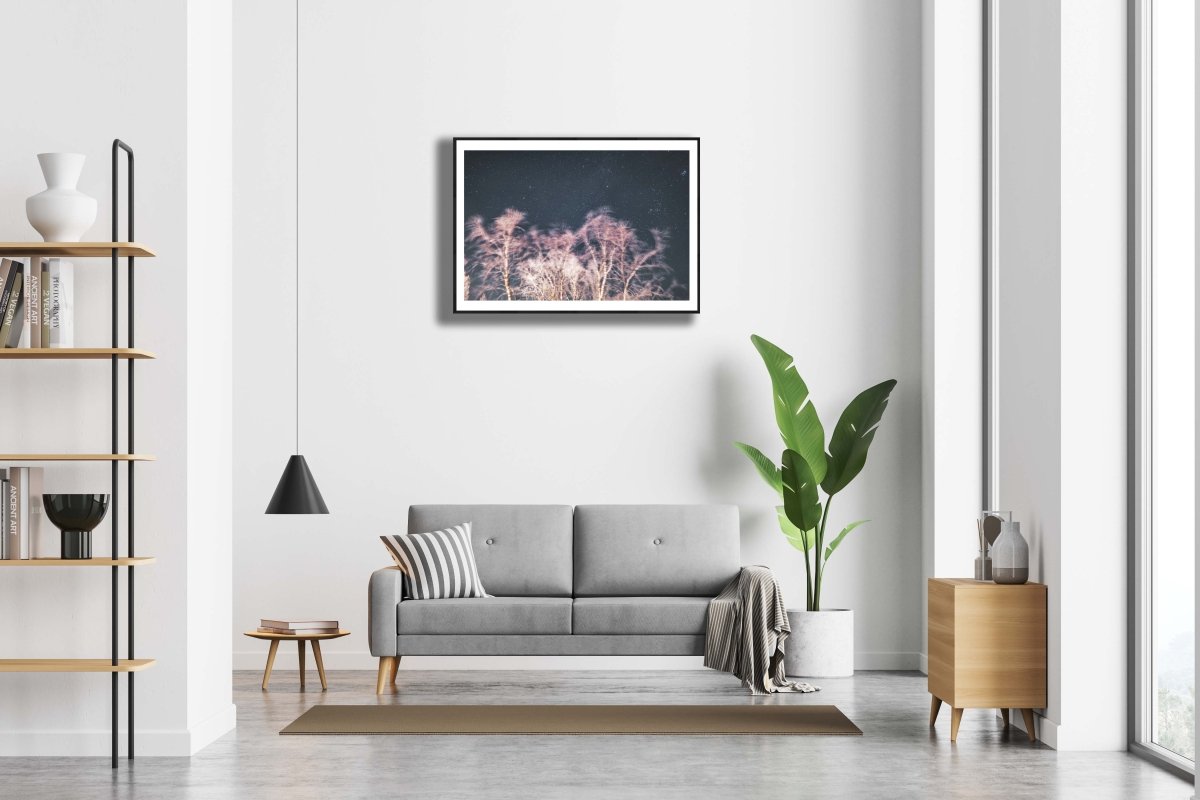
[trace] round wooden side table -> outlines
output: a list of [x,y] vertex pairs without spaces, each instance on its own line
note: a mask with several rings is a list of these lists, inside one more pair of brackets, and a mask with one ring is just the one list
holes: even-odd
[[305,641],[310,642],[323,691],[328,688],[319,642],[323,640],[334,639],[349,635],[347,630],[325,633],[301,633],[295,634],[266,632],[254,630],[245,632],[246,636],[257,639],[271,641],[261,688],[267,690],[279,643],[283,641],[296,641],[298,646],[300,689],[305,690]]

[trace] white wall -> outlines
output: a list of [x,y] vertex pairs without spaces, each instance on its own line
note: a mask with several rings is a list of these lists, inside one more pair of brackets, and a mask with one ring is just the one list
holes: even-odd
[[1048,623],[1049,692],[1047,714],[1051,719],[1061,720],[1060,683],[1061,644],[1059,534],[1061,528],[1060,349],[1060,3],[1037,0],[1009,0],[999,6],[998,193],[999,354],[998,387],[998,507],[1012,510],[1030,546],[1030,579],[1050,585]]
[[1000,294],[999,507],[1012,510],[1031,546],[1031,578],[1049,585],[1049,697],[1039,733],[1051,745],[1064,750],[1123,750],[1126,746],[1126,569],[1127,539],[1125,437],[1103,434],[1126,430],[1125,9],[1124,2],[1010,0],[1000,5],[999,256]]
[[[7,37],[6,58],[18,68],[4,85],[8,117],[0,157],[0,240],[38,240],[24,216],[24,198],[44,188],[35,155],[47,151],[78,151],[88,156],[79,189],[99,199],[100,215],[87,238],[106,240],[109,235],[109,155],[112,138],[120,137],[135,149],[137,160],[137,233],[160,257],[137,264],[137,343],[161,357],[137,366],[137,449],[158,455],[158,462],[137,467],[137,552],[159,557],[156,565],[139,570],[137,581],[137,656],[158,658],[157,666],[137,676],[138,755],[187,755],[232,726],[233,710],[228,675],[215,675],[199,687],[190,681],[228,665],[228,636],[206,639],[189,629],[203,611],[228,618],[229,556],[197,562],[191,535],[209,537],[208,550],[228,549],[228,526],[191,527],[187,504],[204,499],[215,522],[228,515],[227,493],[208,493],[222,475],[211,459],[228,433],[207,423],[228,410],[228,399],[219,391],[196,393],[197,385],[208,378],[191,359],[206,320],[189,312],[188,290],[197,272],[212,278],[207,302],[218,308],[229,303],[219,287],[230,263],[198,261],[206,249],[195,238],[228,239],[229,221],[214,213],[199,231],[198,206],[230,202],[220,194],[220,171],[227,168],[229,127],[220,123],[222,89],[216,77],[206,100],[199,99],[186,71],[190,60],[218,64],[211,51],[230,36],[228,21],[221,25],[221,3],[204,3],[205,35],[197,35],[195,10],[182,0],[125,0],[103,4],[5,2],[5,26],[23,34]],[[0,434],[4,452],[108,451],[109,373],[105,362],[4,363]],[[108,570],[5,570],[0,581],[0,636],[7,657],[107,657],[109,653]],[[5,712],[0,720],[0,754],[102,755],[109,749],[109,675],[0,675]],[[109,269],[107,259],[77,265],[77,335],[80,345],[108,345]],[[46,491],[108,491],[110,473],[106,465],[47,465]],[[188,113],[217,114],[199,148]],[[211,443],[208,456],[190,448],[200,430]],[[97,534],[97,554],[107,555],[108,523]],[[196,177],[216,172],[208,186],[198,187]]]
[[[365,632],[367,575],[388,560],[376,536],[403,528],[407,505],[420,502],[735,502],[743,508],[743,562],[774,567],[794,605],[803,598],[803,567],[774,525],[771,495],[731,443],[739,438],[773,449],[776,439],[768,379],[747,337],[757,331],[795,353],[829,427],[854,393],[886,377],[900,381],[865,473],[835,506],[840,520],[873,519],[843,547],[830,568],[826,605],[856,608],[858,666],[916,668],[922,647],[920,3],[765,1],[742,4],[613,1],[601,15],[564,3],[305,2],[303,55],[303,365],[301,445],[333,513],[327,517],[267,517],[262,512],[292,447],[293,42],[291,2],[239,3],[235,11],[235,241],[238,265],[235,311],[235,666],[260,669],[265,648],[239,635],[263,616],[335,616],[355,634],[327,646],[329,666],[370,667]],[[453,135],[699,135],[702,139],[702,314],[693,318],[452,318],[450,314],[450,143]]]
[[[922,104],[923,230],[922,273],[922,447],[923,573],[925,578],[972,575],[975,551],[972,521],[982,508],[983,420],[983,339],[980,315],[983,287],[983,140],[982,117],[983,90],[982,4],[947,0],[924,0],[922,38],[923,76]],[[920,641],[922,671],[927,671],[927,631],[924,626]],[[922,586],[922,610],[928,597]],[[921,613],[923,627],[928,615]]]

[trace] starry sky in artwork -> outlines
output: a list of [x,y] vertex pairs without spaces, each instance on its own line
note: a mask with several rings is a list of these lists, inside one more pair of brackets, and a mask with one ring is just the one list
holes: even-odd
[[[490,221],[511,207],[526,212],[529,223],[543,229],[558,227],[579,228],[589,211],[608,207],[615,217],[630,222],[644,241],[650,242],[650,228],[670,231],[670,241],[664,257],[680,284],[687,286],[689,258],[689,154],[686,150],[588,151],[527,150],[467,150],[464,154],[464,208],[466,219],[478,214]],[[530,148],[536,148],[538,142],[530,141]]]

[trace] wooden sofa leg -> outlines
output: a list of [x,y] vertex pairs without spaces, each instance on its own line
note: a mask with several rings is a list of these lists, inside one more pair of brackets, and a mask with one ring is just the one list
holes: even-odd
[[396,681],[399,665],[402,657],[398,655],[392,661],[390,672],[389,686],[394,689],[396,685]]
[[389,684],[394,685],[394,677],[397,666],[398,658],[391,656],[388,656],[379,658],[376,693],[383,694],[385,689]]

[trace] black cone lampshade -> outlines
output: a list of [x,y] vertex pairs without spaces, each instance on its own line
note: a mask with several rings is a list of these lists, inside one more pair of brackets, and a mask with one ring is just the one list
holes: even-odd
[[289,459],[266,510],[266,514],[328,514],[329,511],[303,455],[293,455]]
[[291,455],[266,509],[265,514],[330,514],[304,457],[300,453],[300,256],[301,252],[300,241],[300,55],[300,1],[296,0],[296,150],[296,228],[295,271],[296,335],[295,339],[296,355],[295,369],[296,437],[295,455]]

